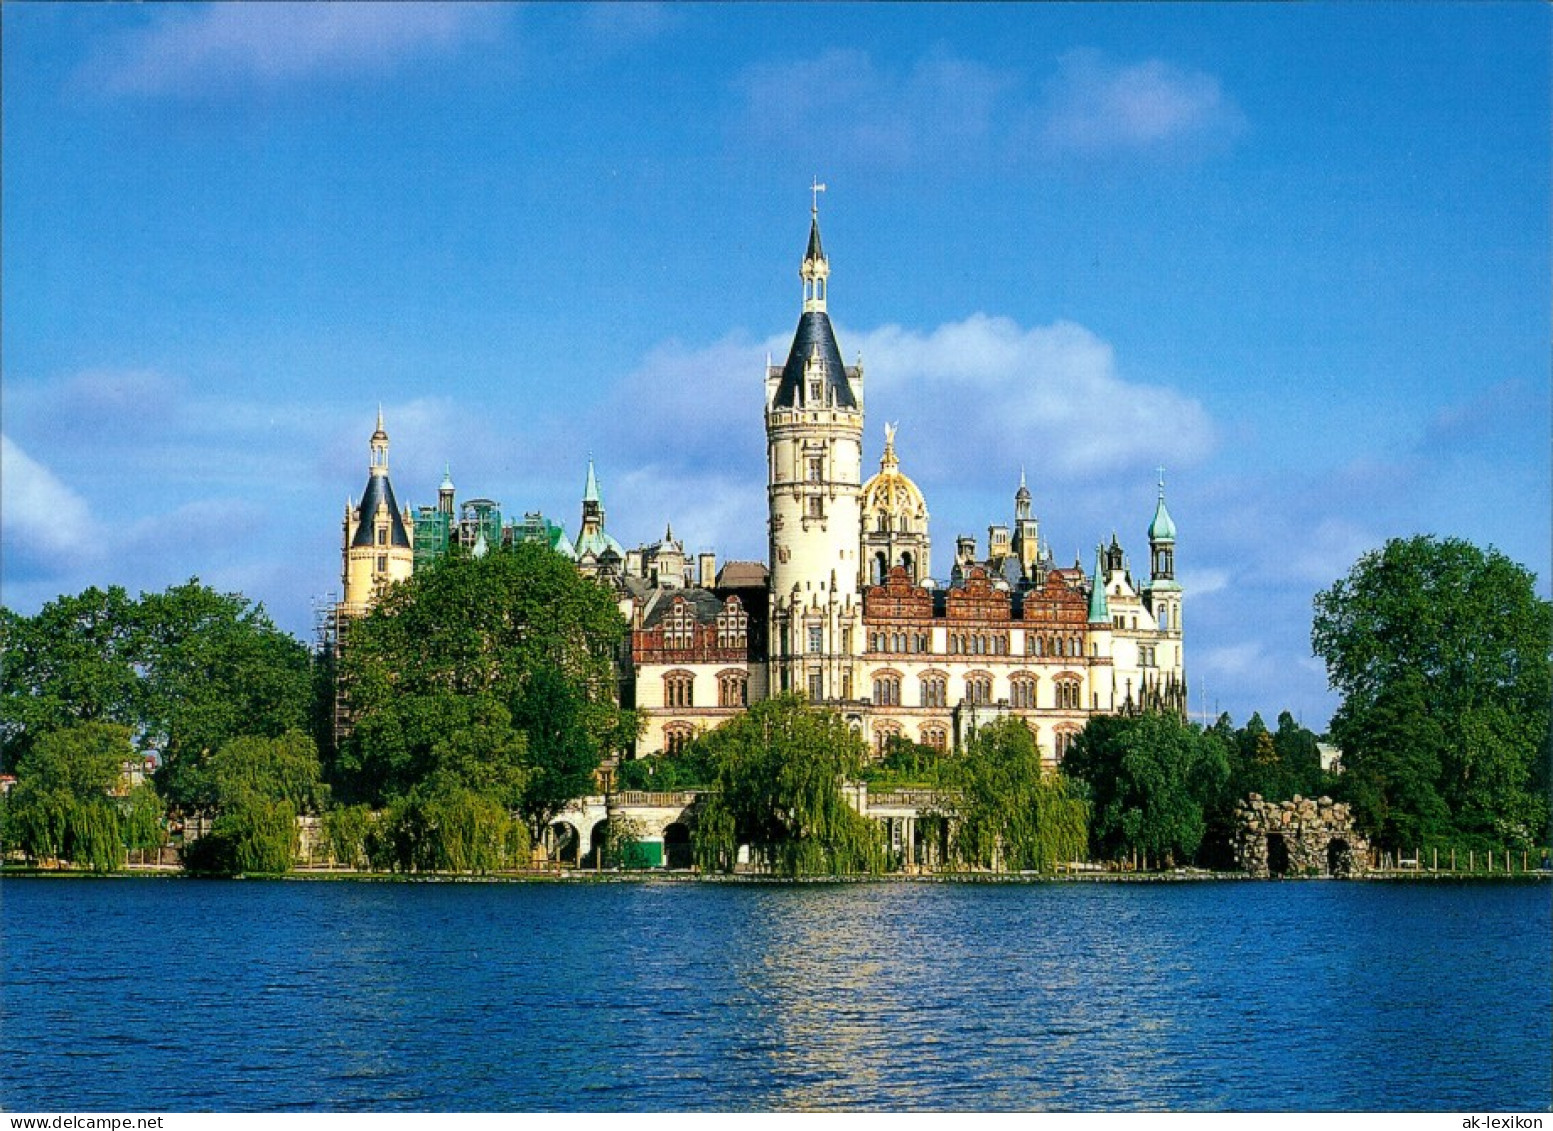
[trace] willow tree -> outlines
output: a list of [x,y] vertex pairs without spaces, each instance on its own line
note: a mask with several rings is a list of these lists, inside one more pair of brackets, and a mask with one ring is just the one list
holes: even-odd
[[787,695],[758,704],[699,740],[715,770],[715,790],[704,797],[697,820],[694,849],[703,869],[732,871],[740,845],[748,845],[754,856],[776,873],[789,876],[875,873],[883,869],[886,856],[879,828],[847,804],[843,784],[858,777],[866,753],[862,742],[835,711],[810,707],[801,696]]
[[980,728],[957,757],[942,760],[943,790],[952,807],[950,853],[963,864],[986,868],[999,867],[1019,871],[1052,871],[1060,864],[1084,858],[1087,848],[1087,807],[1062,775],[1044,765],[1032,731],[1019,719],[1004,718]]
[[5,816],[10,826],[4,839],[17,845],[34,861],[49,859],[69,861],[79,867],[105,872],[120,868],[125,858],[120,799],[109,795],[121,784],[124,763],[133,753],[128,727],[112,723],[87,722],[43,733],[16,762],[18,783],[9,795]]

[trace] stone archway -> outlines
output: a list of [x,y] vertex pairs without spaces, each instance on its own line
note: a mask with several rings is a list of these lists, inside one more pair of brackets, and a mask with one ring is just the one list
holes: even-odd
[[569,822],[562,820],[556,820],[548,827],[546,839],[550,860],[566,865],[574,866],[578,864],[581,839],[578,830]]
[[1335,836],[1327,845],[1327,873],[1334,877],[1345,878],[1354,874],[1355,868],[1354,854],[1347,840]]
[[1278,877],[1287,875],[1291,868],[1291,858],[1287,843],[1282,833],[1272,833],[1267,835],[1267,869],[1269,876]]
[[693,867],[694,859],[689,827],[683,823],[675,822],[666,826],[663,833],[664,859],[665,866],[669,869],[687,869]]
[[605,819],[595,823],[590,838],[590,848],[582,866],[598,868],[613,863],[609,858],[609,820]]

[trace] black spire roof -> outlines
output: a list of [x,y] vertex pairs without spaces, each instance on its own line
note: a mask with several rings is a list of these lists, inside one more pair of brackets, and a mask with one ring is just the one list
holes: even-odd
[[857,406],[830,320],[825,311],[806,311],[801,315],[772,407],[785,408],[798,407],[802,401],[802,385],[808,360],[817,353],[824,372],[826,403],[854,410]]
[[395,547],[410,548],[411,543],[387,475],[371,475],[360,501],[359,512],[361,517],[351,543],[353,547],[369,546],[374,544],[374,532],[373,519],[380,503],[386,502],[390,517],[390,544]]
[[805,259],[812,261],[818,261],[825,258],[822,247],[816,215],[811,218],[811,229]]

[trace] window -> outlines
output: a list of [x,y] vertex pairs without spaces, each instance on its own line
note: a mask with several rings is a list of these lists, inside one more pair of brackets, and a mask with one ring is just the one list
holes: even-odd
[[694,676],[687,672],[673,672],[664,676],[664,705],[671,708],[693,707],[693,698]]
[[901,683],[899,675],[891,673],[883,673],[876,676],[873,682],[873,703],[877,706],[900,706]]
[[809,400],[815,403],[819,403],[821,399],[821,383],[817,380],[811,380],[809,383]]
[[880,758],[886,755],[892,742],[900,736],[900,728],[892,724],[878,726],[875,731],[876,751]]
[[682,722],[675,722],[667,725],[664,732],[664,753],[671,755],[677,755],[694,739],[694,729],[690,724]]
[[1026,648],[1027,654],[1033,655],[1038,657],[1043,656],[1045,651],[1043,639],[1037,635],[1031,634],[1026,636]]
[[822,476],[823,462],[821,457],[816,456],[807,458],[807,475],[808,481],[817,483],[822,481]]
[[1033,709],[1036,705],[1036,682],[1033,678],[1022,676],[1016,676],[1011,679],[1010,688],[1010,696],[1011,706],[1016,709]]
[[945,751],[947,747],[947,732],[943,727],[935,725],[922,727],[920,742],[924,745],[941,752]]
[[1139,647],[1139,662],[1141,667],[1151,668],[1156,666],[1155,662],[1156,652],[1155,647],[1151,645],[1143,645]]
[[724,672],[719,677],[719,707],[742,707],[747,705],[748,699],[747,689],[748,681],[747,674],[743,672]]
[[696,624],[695,617],[682,600],[677,599],[666,614],[663,623],[663,647],[671,649],[688,649],[694,645]]
[[1056,757],[1059,762],[1063,760],[1071,748],[1075,737],[1075,733],[1068,731],[1058,731],[1055,736],[1056,750]]
[[376,531],[376,545],[383,546],[387,544],[387,528],[379,527]]
[[387,562],[388,560],[386,555],[378,555],[376,561],[376,572],[383,573],[387,572]]
[[808,693],[811,701],[818,702],[823,698],[823,678],[822,673],[816,671],[809,674],[808,683]]
[[941,708],[947,706],[947,679],[941,675],[934,674],[923,676],[920,682],[921,705],[925,707],[934,707]]
[[730,597],[723,611],[718,614],[717,621],[718,647],[725,649],[737,648],[742,649],[747,646],[748,617],[737,597]]
[[808,646],[807,651],[812,654],[817,654],[823,652],[823,625],[810,625],[808,629]]
[[809,518],[823,518],[823,501],[820,496],[815,495],[808,498],[808,506],[807,513]]
[[990,676],[979,674],[966,677],[966,695],[971,703],[977,705],[984,705],[992,702],[992,681]]
[[1081,683],[1076,680],[1065,680],[1056,683],[1056,705],[1058,709],[1072,710],[1080,708]]

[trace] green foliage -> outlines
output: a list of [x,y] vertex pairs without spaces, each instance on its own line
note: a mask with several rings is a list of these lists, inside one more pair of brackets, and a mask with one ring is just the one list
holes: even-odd
[[1086,857],[1088,836],[1086,804],[1074,795],[1066,779],[1044,766],[1033,734],[1021,720],[1005,717],[980,728],[958,756],[944,760],[943,786],[954,802],[956,820],[951,823],[951,853],[964,864],[985,868],[999,867],[1020,871],[1051,871],[1060,864]]
[[0,609],[0,737],[10,758],[18,759],[46,734],[82,722],[113,722],[129,727],[141,747],[163,753],[159,784],[166,799],[177,807],[195,803],[193,772],[204,756],[230,738],[248,733],[273,737],[307,725],[311,698],[309,654],[303,645],[275,628],[262,609],[238,594],[220,594],[194,581],[132,601],[121,587],[61,597],[30,618]]
[[886,862],[881,835],[874,823],[858,815],[846,802],[841,785],[859,774],[866,750],[837,712],[809,707],[801,696],[788,695],[759,704],[700,739],[716,769],[716,792],[706,796],[700,807],[694,841],[699,863],[707,870],[732,871],[739,845],[745,844],[774,871],[789,876],[880,872]]
[[132,789],[120,805],[123,838],[126,848],[138,852],[158,850],[166,843],[167,835],[164,819],[164,807],[153,786],[149,784],[142,784]]
[[524,865],[528,860],[532,842],[527,826],[491,797],[466,789],[455,788],[441,791],[419,791],[393,802],[381,817],[371,852],[375,862],[403,872],[482,873]]
[[1118,860],[1136,852],[1157,860],[1187,861],[1195,857],[1204,839],[1209,808],[1221,797],[1231,772],[1223,741],[1171,714],[1147,713],[1137,716],[1093,716],[1064,758],[1063,772],[1086,783],[1090,796],[1090,841],[1095,857]]
[[276,874],[288,871],[298,850],[297,812],[290,802],[246,795],[242,802],[215,818],[209,831],[184,848],[183,861],[185,868],[192,873],[220,875]]
[[365,804],[332,809],[324,815],[324,829],[334,861],[345,868],[360,869],[371,866],[369,846],[373,843],[377,820],[372,810]]
[[227,741],[188,777],[192,797],[197,797],[203,808],[217,814],[210,831],[184,847],[183,864],[190,872],[210,874],[277,873],[289,871],[298,846],[297,816],[301,812],[316,812],[327,803],[327,788],[322,785],[317,747],[310,736],[295,731],[276,738],[244,736]]
[[617,771],[615,788],[619,791],[669,791],[710,788],[715,782],[716,770],[706,744],[698,741],[689,744],[677,753],[652,756],[622,761]]
[[124,762],[133,755],[129,729],[116,723],[92,721],[45,732],[26,748],[17,763],[17,781],[4,810],[8,828],[3,839],[16,845],[33,860],[64,860],[95,871],[113,871],[123,864],[125,857],[120,801],[108,795],[121,783]]
[[876,761],[865,764],[860,777],[875,789],[932,788],[939,782],[945,757],[934,748],[913,742],[899,735],[893,735],[887,742],[882,756]]
[[1547,833],[1546,756],[1552,676],[1553,604],[1536,597],[1533,574],[1495,551],[1483,551],[1463,541],[1416,537],[1394,540],[1360,559],[1345,578],[1316,596],[1312,636],[1313,650],[1326,661],[1330,685],[1344,696],[1330,727],[1343,752],[1341,789],[1380,848],[1409,847],[1425,837],[1452,843],[1496,841],[1528,846]]
[[335,771],[343,792],[350,798],[381,805],[404,799],[427,785],[437,794],[472,790],[520,809],[536,831],[569,801],[587,792],[604,750],[625,746],[636,734],[636,717],[616,706],[613,660],[627,626],[605,589],[578,574],[570,561],[543,546],[525,544],[481,557],[453,554],[388,590],[372,611],[353,625],[341,664],[341,684],[355,719],[354,735],[341,746]]

